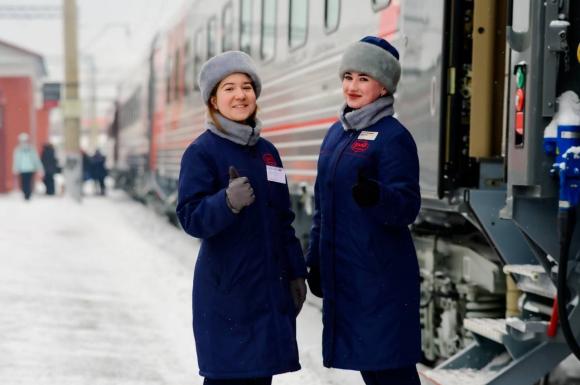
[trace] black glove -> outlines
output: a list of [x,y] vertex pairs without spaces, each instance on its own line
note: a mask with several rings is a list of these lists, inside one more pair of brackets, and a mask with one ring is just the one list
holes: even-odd
[[290,289],[292,298],[295,306],[296,314],[297,315],[299,314],[303,306],[304,301],[305,302],[307,290],[304,278],[297,278],[290,281],[289,286],[290,284]]
[[226,197],[228,205],[234,213],[239,213],[243,208],[252,204],[255,199],[254,192],[247,177],[240,177],[236,169],[230,165],[229,172],[230,179],[228,188],[226,190]]
[[361,207],[368,207],[376,205],[380,200],[380,186],[376,181],[368,179],[364,174],[363,170],[361,168],[358,173],[358,178],[357,183],[352,188],[352,195],[357,204]]
[[323,296],[321,285],[321,274],[320,270],[318,266],[312,266],[309,270],[307,276],[307,282],[310,289],[311,293],[320,298],[324,297]]

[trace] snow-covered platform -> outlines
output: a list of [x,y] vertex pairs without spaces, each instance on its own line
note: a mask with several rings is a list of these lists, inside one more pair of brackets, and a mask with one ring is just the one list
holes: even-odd
[[[198,376],[194,342],[191,329],[191,280],[199,243],[142,205],[131,200],[121,193],[113,191],[112,195],[104,198],[87,195],[80,205],[66,198],[35,195],[28,203],[18,194],[0,195],[0,372],[0,384],[15,385],[94,385],[201,384],[204,380]],[[274,385],[355,385],[364,383],[357,372],[323,369],[321,361],[321,324],[320,301],[310,296],[298,320],[298,335],[303,371],[274,377]]]

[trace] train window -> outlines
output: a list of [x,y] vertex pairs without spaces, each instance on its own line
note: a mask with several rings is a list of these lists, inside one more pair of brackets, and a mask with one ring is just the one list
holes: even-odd
[[203,30],[200,28],[196,33],[194,39],[194,46],[195,44],[194,53],[194,89],[199,91],[199,87],[197,83],[197,78],[202,65],[204,61],[204,49]]
[[325,15],[324,13],[325,21],[325,29],[327,33],[330,33],[336,31],[338,27],[340,16],[340,0],[325,0]]
[[172,98],[172,69],[173,65],[172,60],[172,56],[168,54],[166,65],[165,71],[166,71],[165,75],[166,85],[165,83],[166,89],[166,101],[167,103],[171,102]]
[[276,4],[277,0],[262,0],[262,5],[261,36],[260,53],[261,59],[266,61],[271,59],[274,57],[275,49],[276,23]]
[[193,61],[191,53],[191,41],[188,39],[184,47],[185,68],[184,79],[184,92],[187,97],[193,88],[194,79],[193,78]]
[[386,7],[390,4],[391,0],[372,0],[373,9],[376,11],[377,11]]
[[210,18],[207,24],[207,57],[208,59],[216,55],[216,44],[217,42],[216,39],[217,19],[214,15],[214,17]]
[[239,44],[240,50],[245,52],[251,54],[252,15],[252,6],[253,0],[241,0],[240,9],[240,25]]
[[234,49],[233,33],[233,7],[231,1],[223,8],[222,17],[222,51],[228,51]]
[[173,70],[173,87],[174,99],[178,99],[181,93],[180,84],[179,71],[181,67],[181,63],[180,59],[179,50],[176,50],[175,55]]
[[291,48],[295,48],[301,46],[306,42],[308,25],[308,0],[290,0],[289,32],[288,43]]

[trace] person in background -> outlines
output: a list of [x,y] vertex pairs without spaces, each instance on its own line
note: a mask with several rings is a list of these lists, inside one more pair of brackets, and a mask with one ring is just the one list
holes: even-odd
[[98,195],[106,195],[105,179],[107,175],[106,162],[106,157],[97,149],[94,154],[90,159],[91,169],[91,174],[94,180]]
[[257,106],[256,101],[261,91],[261,81],[251,58],[241,51],[228,51],[210,59],[200,68],[199,83],[202,99],[207,107],[206,130],[186,150],[182,157],[179,181],[177,215],[183,228],[188,234],[201,239],[201,246],[196,263],[193,284],[193,324],[199,367],[205,385],[271,385],[273,375],[300,369],[296,338],[295,323],[306,296],[306,268],[300,244],[291,225],[294,217],[290,204],[288,188],[279,153],[272,144],[260,136],[261,122],[256,118]]
[[86,152],[86,151],[81,149],[82,173],[82,180],[83,184],[87,181],[92,179],[92,167],[91,158]]
[[420,208],[419,167],[417,148],[411,134],[394,116],[394,93],[401,74],[398,51],[382,38],[368,36],[346,48],[339,70],[345,102],[340,112],[340,119],[330,127],[321,146],[315,190],[315,210],[307,260],[309,268],[308,283],[312,292],[323,298],[323,361],[325,366],[360,371],[366,385],[420,385],[416,365],[421,357],[419,306],[420,288],[418,260],[408,226],[414,222]]
[[56,158],[54,146],[50,143],[45,143],[43,147],[41,155],[41,160],[44,170],[43,182],[46,188],[46,195],[55,195],[55,186],[54,175],[60,172],[60,167],[59,167],[57,158]]
[[34,182],[34,177],[37,172],[43,173],[43,167],[35,148],[29,143],[29,135],[23,132],[19,134],[18,138],[19,142],[13,153],[13,174],[19,177],[21,189],[23,193],[25,200],[29,200],[32,194]]

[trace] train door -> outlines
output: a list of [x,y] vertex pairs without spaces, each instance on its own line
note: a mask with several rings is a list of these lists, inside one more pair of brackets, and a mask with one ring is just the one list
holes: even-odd
[[502,143],[505,125],[504,110],[504,91],[506,68],[506,49],[505,34],[506,6],[503,0],[486,1],[482,0],[445,0],[442,76],[441,101],[438,194],[440,198],[447,197],[452,200],[454,193],[463,188],[479,188],[484,189],[501,187],[504,178],[503,173]]
[[[444,0],[431,0],[427,2],[419,0],[408,0],[401,3],[401,9],[399,17],[400,29],[401,33],[397,39],[391,38],[400,42],[398,46],[401,54],[402,68],[401,82],[397,90],[396,110],[399,118],[412,133],[417,145],[421,162],[421,193],[424,200],[437,199],[438,154],[440,146],[439,141],[439,123],[441,111],[440,97],[442,65],[443,11]],[[396,4],[393,3],[381,13],[385,15],[393,10]]]

